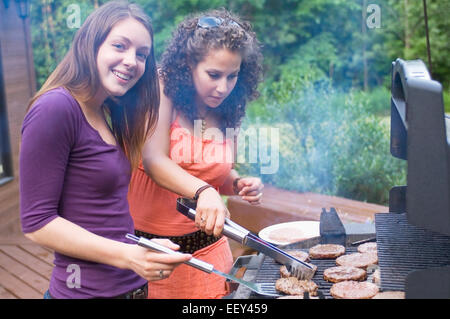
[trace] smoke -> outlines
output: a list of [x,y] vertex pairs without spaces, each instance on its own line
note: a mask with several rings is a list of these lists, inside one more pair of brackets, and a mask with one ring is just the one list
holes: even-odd
[[296,90],[290,91],[288,98],[273,99],[273,92],[267,92],[258,106],[261,109],[256,117],[249,109],[249,115],[243,124],[243,131],[256,131],[260,127],[277,129],[278,135],[279,168],[274,174],[262,174],[257,165],[262,164],[261,159],[255,164],[245,163],[237,166],[241,173],[252,175],[259,175],[264,182],[281,188],[304,192],[313,192],[341,196],[378,203],[386,204],[388,200],[388,192],[391,187],[404,179],[404,166],[390,155],[389,148],[390,129],[388,117],[377,114],[372,109],[373,102],[381,100],[389,104],[389,93],[385,88],[377,93],[382,97],[371,98],[372,94],[359,91],[346,91],[334,88],[329,80],[325,79],[312,83],[307,81],[295,83]]

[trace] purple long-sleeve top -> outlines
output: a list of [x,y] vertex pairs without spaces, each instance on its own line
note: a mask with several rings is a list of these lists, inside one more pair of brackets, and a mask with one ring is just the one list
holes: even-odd
[[[20,210],[23,233],[30,233],[40,229],[59,216],[70,221],[95,234],[121,242],[128,242],[124,235],[134,232],[134,226],[128,208],[127,194],[130,177],[130,164],[121,148],[106,143],[99,134],[87,121],[78,103],[65,88],[57,88],[42,95],[27,114],[23,122],[20,158]],[[145,280],[130,270],[119,269],[108,265],[77,259],[55,252],[54,267],[50,281],[49,291],[53,298],[74,298],[113,297],[127,292],[144,284]]]

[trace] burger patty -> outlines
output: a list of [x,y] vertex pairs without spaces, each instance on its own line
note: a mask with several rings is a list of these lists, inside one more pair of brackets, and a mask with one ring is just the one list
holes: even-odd
[[370,265],[379,263],[378,262],[378,258],[376,253],[355,253],[347,255],[341,256],[336,259],[336,264],[339,266],[351,266],[365,269]]
[[330,259],[338,257],[344,254],[345,252],[345,247],[341,245],[333,244],[321,244],[314,246],[309,249],[309,257],[312,259]]
[[375,295],[372,299],[405,299],[405,292],[401,291],[386,291],[384,292],[380,292]]
[[275,289],[286,294],[291,295],[302,295],[306,292],[309,292],[310,295],[315,296],[317,295],[317,291],[318,287],[317,284],[310,280],[300,280],[295,277],[289,277],[287,278],[281,278],[276,281],[275,285]]
[[309,259],[309,255],[308,253],[301,250],[285,250],[285,252],[296,258],[301,261],[305,262],[306,261]]
[[302,295],[284,295],[286,296],[277,297],[277,299],[304,299],[304,296]]
[[377,269],[373,272],[372,281],[372,282],[379,285],[381,283],[380,276],[380,271],[381,270]]
[[340,299],[369,299],[375,296],[378,292],[378,286],[372,283],[366,281],[362,282],[354,281],[344,281],[333,284],[330,290],[331,295],[335,298]]
[[366,271],[360,268],[349,266],[335,266],[337,267],[332,267],[325,270],[323,275],[325,280],[335,283],[339,282],[344,281],[352,280],[359,281],[366,279]]
[[[280,297],[277,297],[277,299],[304,299],[304,295],[284,295]],[[309,296],[309,299],[319,299],[319,297],[315,296],[316,297]]]
[[[283,265],[282,267],[281,265],[279,272],[280,270],[280,275],[282,278],[293,277],[293,274],[288,270],[287,266]],[[310,264],[313,268],[313,272],[315,273],[317,269],[317,266],[312,264]]]
[[375,242],[369,242],[367,243],[366,243],[359,245],[357,249],[359,251],[357,252],[363,253],[372,252],[377,253],[377,243]]
[[[286,250],[285,252],[296,258],[301,261],[306,262],[309,258],[309,254],[306,252],[299,250]],[[284,278],[291,277],[292,274],[291,273],[285,265],[284,265],[280,267],[280,276]]]
[[287,243],[294,243],[302,240],[305,239],[305,234],[302,230],[295,228],[287,226],[287,227],[277,229],[268,234],[268,238],[273,241]]

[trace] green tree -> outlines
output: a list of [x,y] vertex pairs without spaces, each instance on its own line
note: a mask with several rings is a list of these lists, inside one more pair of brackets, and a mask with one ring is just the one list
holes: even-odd
[[[420,58],[427,62],[425,32],[423,17],[423,5],[421,0],[318,0],[314,1],[297,0],[137,0],[152,19],[155,32],[155,51],[158,59],[164,49],[166,42],[177,23],[188,14],[213,8],[224,7],[239,14],[244,18],[250,20],[263,46],[266,76],[269,81],[278,79],[282,72],[282,65],[295,59],[297,65],[308,64],[330,77],[336,86],[348,88],[354,87],[369,88],[384,84],[388,87],[390,80],[390,62],[399,57],[406,59]],[[81,8],[81,22],[97,6],[102,4],[106,0],[86,0],[75,3],[71,0],[32,0],[31,20],[33,45],[38,83],[41,84],[66,52],[77,29],[68,27],[67,22],[69,5],[76,4]],[[449,90],[450,68],[448,57],[450,32],[449,20],[444,16],[450,10],[450,0],[427,0],[433,70],[433,76]],[[381,28],[364,29],[368,2],[379,5],[381,9]],[[315,56],[313,43],[317,45],[318,54]],[[308,55],[302,60],[304,52]]]
[[80,19],[81,24],[94,8],[105,2],[98,0],[86,0],[74,3],[72,0],[32,0],[30,13],[31,23],[31,33],[33,45],[34,62],[36,71],[36,76],[38,87],[42,85],[46,79],[65,55],[70,45],[77,30],[77,26],[71,26],[68,22],[71,12],[69,11],[70,5],[76,5],[80,10]]
[[[275,126],[281,128],[280,169],[277,174],[264,176],[264,180],[280,187],[304,191],[315,191],[386,204],[389,188],[396,184],[405,184],[404,163],[397,162],[389,154],[389,93],[391,77],[391,62],[397,58],[410,59],[420,58],[428,64],[423,7],[423,0],[235,0],[136,0],[152,19],[155,33],[154,37],[156,57],[160,57],[176,25],[188,14],[213,8],[225,7],[250,21],[262,45],[264,57],[265,82],[260,86],[261,97],[249,106],[243,128],[254,126]],[[103,4],[106,0],[84,0],[75,3],[71,0],[32,0],[31,27],[37,81],[40,86],[66,53],[77,29],[68,23],[70,5],[76,4],[80,9],[81,23],[95,7]],[[450,112],[450,63],[448,58],[450,31],[450,20],[446,16],[450,10],[450,0],[427,0],[433,78],[441,82],[445,87],[444,98]],[[373,28],[367,24],[369,4],[380,7],[380,26]],[[242,164],[241,173],[258,174],[257,166]]]

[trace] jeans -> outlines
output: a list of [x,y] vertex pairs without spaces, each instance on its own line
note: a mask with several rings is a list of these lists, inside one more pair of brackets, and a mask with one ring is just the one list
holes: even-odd
[[48,289],[44,294],[43,299],[53,299],[50,294]]
[[[133,291],[123,295],[117,298],[123,299],[121,298],[128,299],[147,299],[148,293],[148,287],[147,282],[145,285]],[[43,297],[43,299],[54,299],[50,294],[48,289],[44,294]],[[129,295],[130,293],[131,295],[131,296]]]

